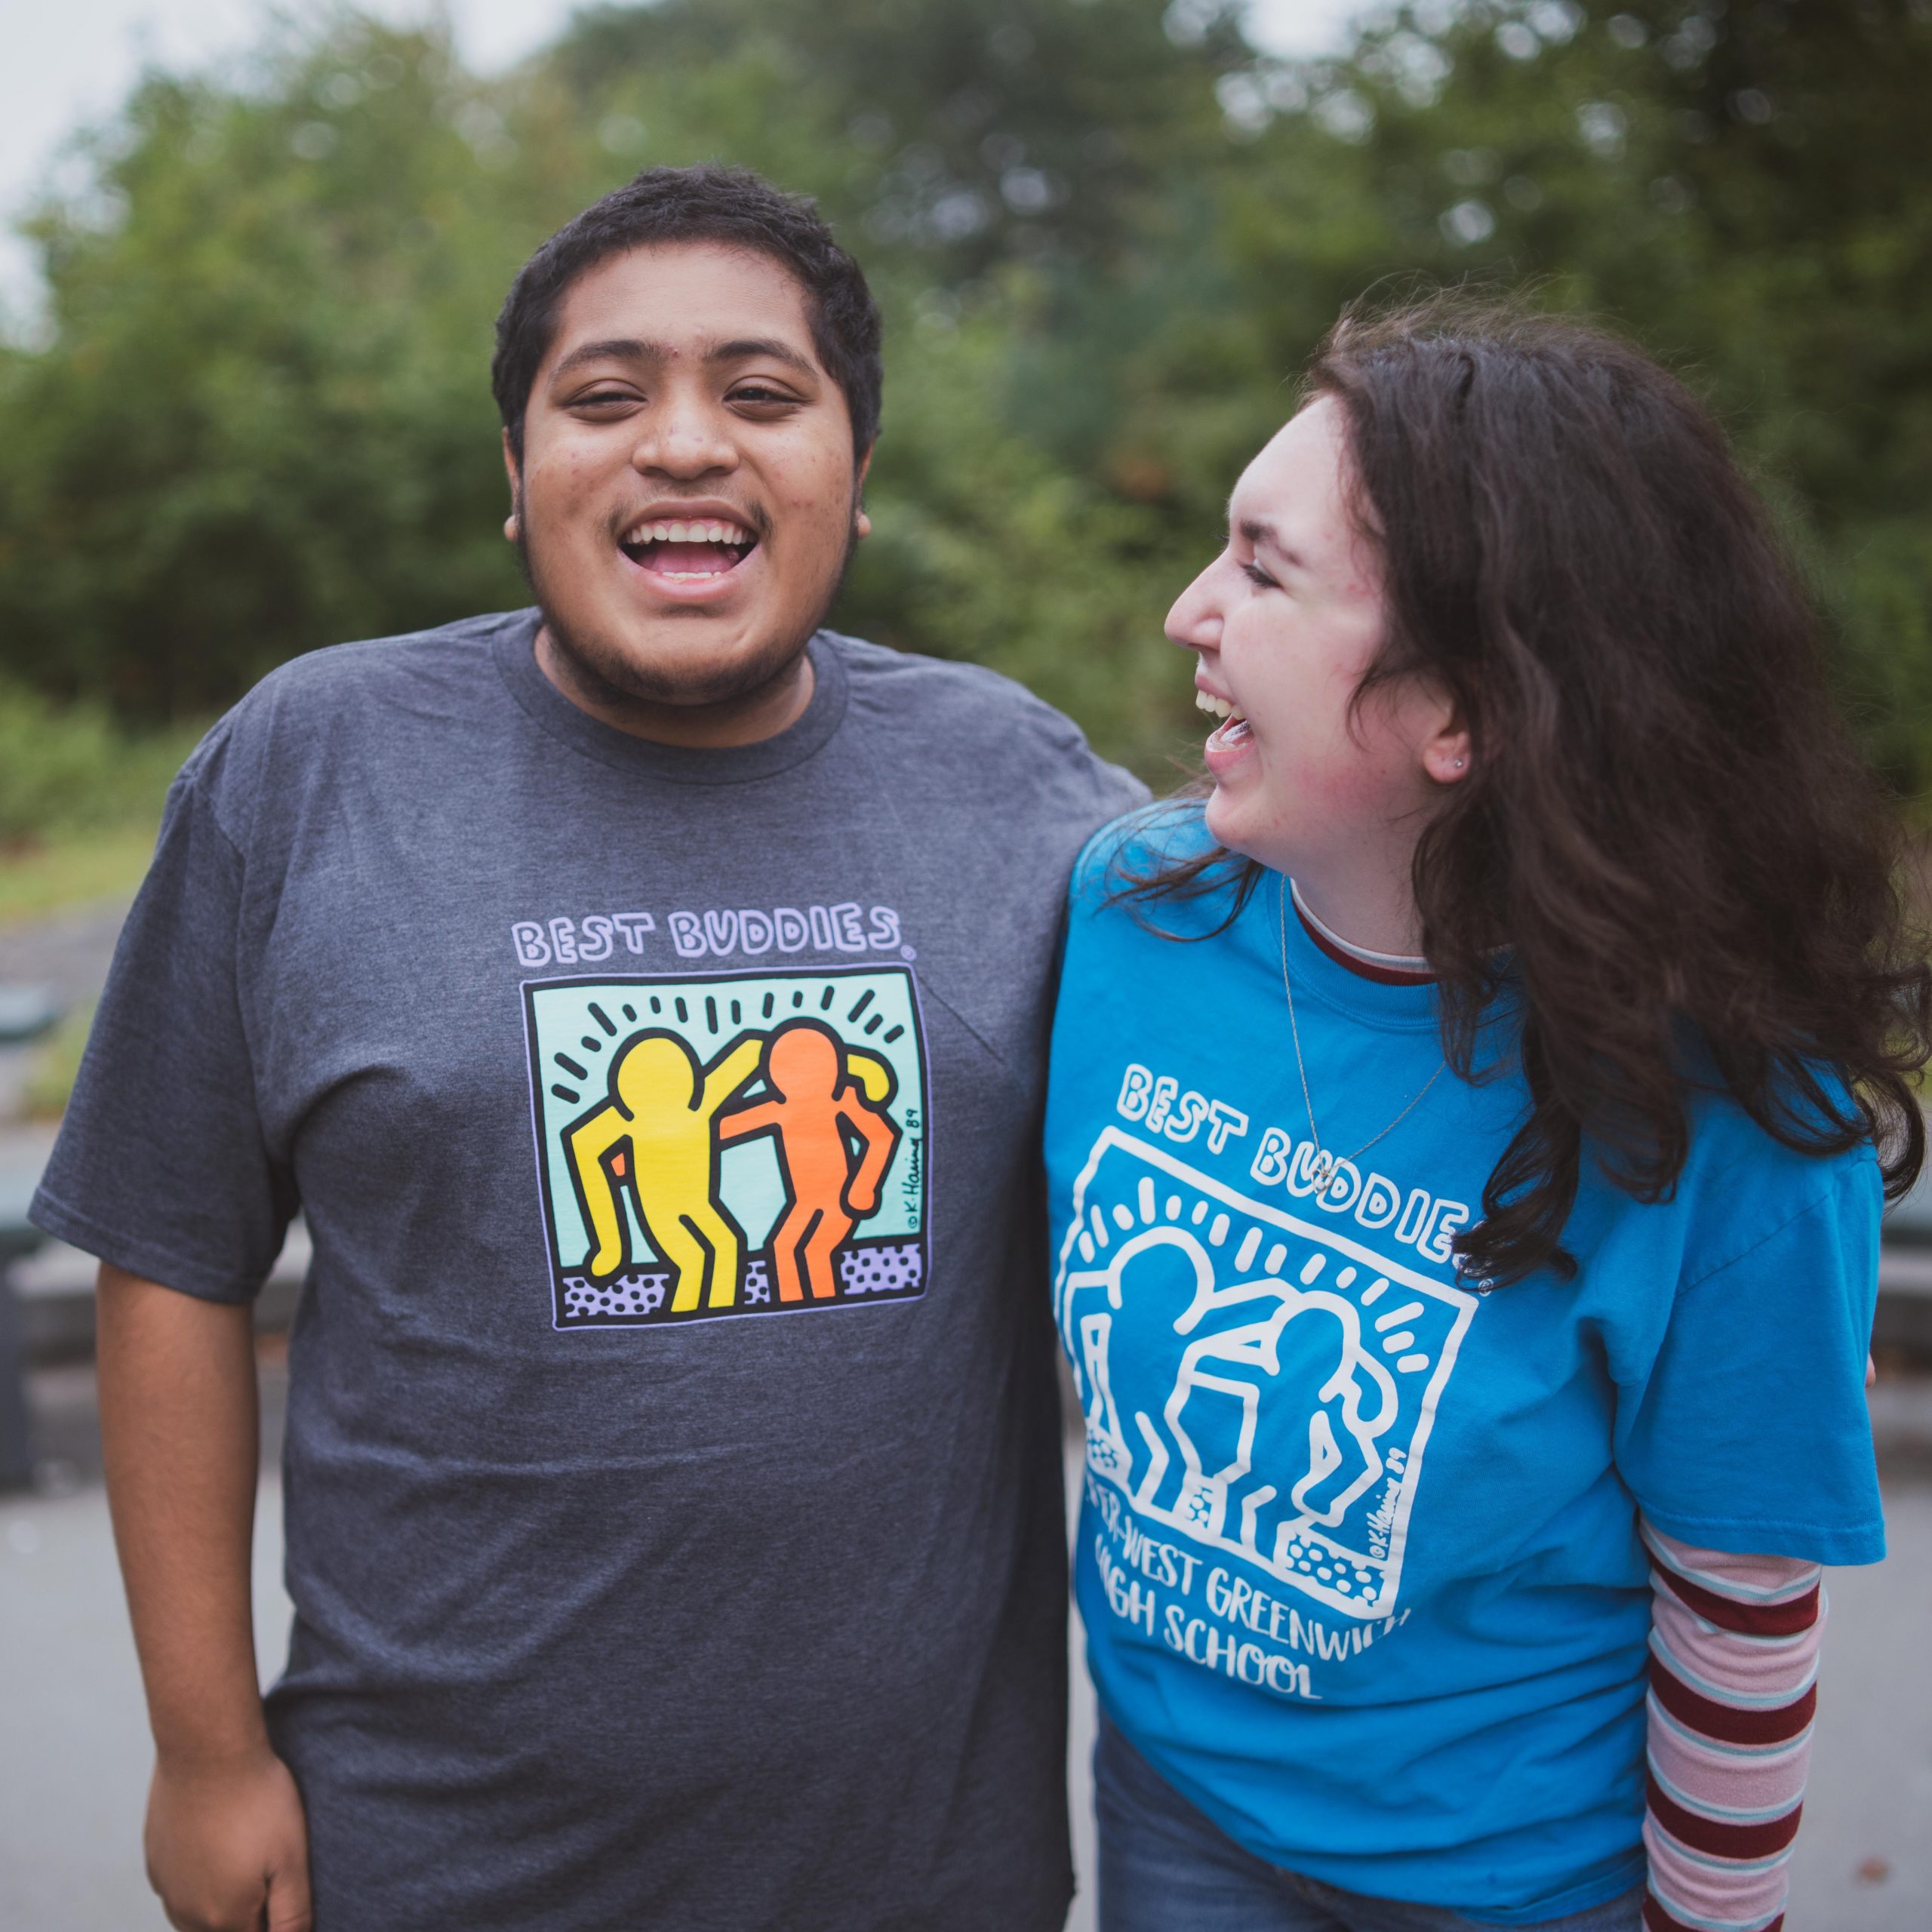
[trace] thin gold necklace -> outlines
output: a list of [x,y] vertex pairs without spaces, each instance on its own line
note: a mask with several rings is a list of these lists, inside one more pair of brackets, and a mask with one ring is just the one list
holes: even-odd
[[1291,1033],[1315,1157],[1310,1171],[1316,1194],[1324,1192],[1340,1164],[1352,1163],[1393,1131],[1420,1103],[1444,1071],[1447,1060],[1442,1060],[1426,1083],[1389,1123],[1349,1155],[1338,1159],[1325,1151],[1316,1124],[1299,1033],[1287,956],[1285,915],[1287,888],[1284,874],[1281,878],[1278,904],[1280,953],[1283,983],[1291,1020]]

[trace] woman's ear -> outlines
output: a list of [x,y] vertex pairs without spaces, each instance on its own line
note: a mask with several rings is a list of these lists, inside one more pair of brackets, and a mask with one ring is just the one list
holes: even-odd
[[1472,768],[1470,732],[1459,719],[1454,718],[1426,742],[1423,748],[1423,763],[1426,776],[1438,785],[1449,786],[1466,780]]

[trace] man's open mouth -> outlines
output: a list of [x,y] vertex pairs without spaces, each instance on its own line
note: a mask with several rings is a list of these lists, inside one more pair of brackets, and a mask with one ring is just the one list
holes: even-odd
[[655,574],[673,581],[690,583],[708,580],[728,574],[756,547],[757,538],[742,525],[723,519],[700,518],[690,520],[657,519],[635,525],[620,539],[620,546],[631,561]]

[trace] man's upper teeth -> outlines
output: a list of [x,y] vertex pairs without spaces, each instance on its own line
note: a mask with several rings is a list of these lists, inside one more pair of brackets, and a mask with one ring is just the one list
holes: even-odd
[[634,544],[647,542],[703,543],[734,546],[743,545],[749,540],[746,531],[734,523],[713,520],[655,521],[635,527],[625,540]]
[[1203,711],[1224,719],[1238,714],[1236,707],[1229,702],[1204,691],[1197,689],[1197,706]]

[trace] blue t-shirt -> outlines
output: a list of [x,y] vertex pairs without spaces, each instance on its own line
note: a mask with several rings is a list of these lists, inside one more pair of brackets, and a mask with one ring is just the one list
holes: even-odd
[[[1107,903],[1118,829],[1097,838],[1077,870],[1053,1051],[1046,1142],[1056,1252],[1055,1313],[1087,1418],[1088,1459],[1075,1584],[1099,1694],[1109,1712],[1167,1780],[1257,1856],[1351,1890],[1454,1908],[1487,1923],[1527,1924],[1583,1909],[1640,1882],[1648,1589],[1636,1515],[1699,1546],[1847,1564],[1881,1559],[1884,1533],[1863,1384],[1875,1288],[1881,1185],[1870,1149],[1824,1159],[1786,1149],[1716,1092],[1694,1097],[1689,1160],[1669,1199],[1640,1204],[1589,1162],[1564,1240],[1580,1267],[1567,1284],[1549,1272],[1484,1294],[1458,1275],[1452,1249],[1527,1103],[1500,1020],[1486,1041],[1492,1076],[1472,1084],[1444,1071],[1434,989],[1367,980],[1315,946],[1270,873],[1226,931],[1189,943],[1146,929],[1204,935],[1228,915],[1232,893],[1140,909]],[[1321,1190],[1283,988],[1284,947],[1321,1144],[1342,1159]],[[1201,838],[1196,817],[1158,837]]]

